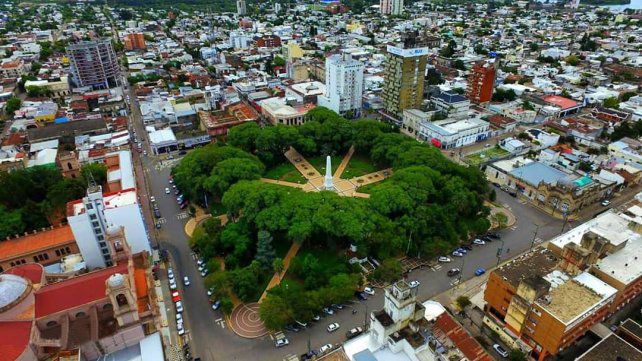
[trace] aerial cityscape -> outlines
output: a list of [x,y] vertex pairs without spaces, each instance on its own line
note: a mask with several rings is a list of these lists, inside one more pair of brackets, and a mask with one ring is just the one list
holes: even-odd
[[64,0],[3,0],[0,9],[0,361],[494,361],[642,361],[642,0]]

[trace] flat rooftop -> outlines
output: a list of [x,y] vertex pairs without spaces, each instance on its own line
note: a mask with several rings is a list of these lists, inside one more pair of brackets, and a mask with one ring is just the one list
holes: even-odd
[[637,338],[642,339],[642,325],[631,319],[628,319],[620,325],[620,327],[629,333],[636,336]]
[[582,224],[551,240],[550,243],[562,250],[566,244],[571,243],[580,244],[582,238],[587,232],[591,231],[599,236],[606,238],[613,246],[618,246],[628,240],[635,238],[639,238],[638,234],[628,228],[629,221],[614,212],[610,210]]
[[594,267],[600,270],[615,279],[626,285],[633,283],[642,276],[642,237],[636,234],[634,238],[629,239],[623,248],[615,252],[608,255],[597,262]]
[[[116,192],[103,194],[103,197],[106,210],[125,206],[135,204],[137,203],[137,194],[135,189],[131,188],[130,189],[126,189]],[[81,214],[85,212],[85,207],[81,200],[78,200],[68,203],[68,216],[76,216]]]
[[[552,287],[547,297],[540,298],[537,302],[539,305],[565,324],[568,325],[583,315],[592,310],[611,297],[614,296],[617,290],[589,273],[584,272],[570,280],[566,281],[564,277],[557,277],[558,282],[551,282]],[[558,270],[554,272],[562,274]]]
[[576,361],[613,361],[617,360],[636,361],[642,361],[642,352],[615,334],[610,334],[577,358]]
[[501,277],[507,280],[515,289],[523,279],[534,277],[543,277],[553,271],[560,259],[550,250],[541,248],[538,248],[528,253],[522,255],[512,260],[494,271]]

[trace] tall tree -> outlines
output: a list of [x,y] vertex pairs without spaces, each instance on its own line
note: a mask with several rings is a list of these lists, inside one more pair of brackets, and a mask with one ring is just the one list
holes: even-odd
[[263,268],[267,269],[272,266],[272,262],[276,256],[275,250],[272,245],[273,237],[268,231],[260,230],[257,236],[258,240],[257,245],[257,249],[255,259],[260,263]]

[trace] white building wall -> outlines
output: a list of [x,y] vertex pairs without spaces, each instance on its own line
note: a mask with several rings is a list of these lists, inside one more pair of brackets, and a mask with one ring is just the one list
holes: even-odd
[[125,234],[127,241],[130,246],[133,254],[143,251],[151,252],[151,247],[147,235],[142,214],[138,203],[114,208],[109,208],[105,210],[105,217],[108,223],[117,227],[122,225],[125,229]]
[[340,114],[344,114],[351,111],[358,117],[362,106],[363,86],[363,78],[365,65],[360,61],[352,59],[348,53],[342,55],[334,55],[327,58],[326,63],[325,79],[326,93],[318,98],[318,105],[326,107]]
[[67,217],[68,222],[72,230],[73,234],[82,256],[89,269],[101,267],[105,267],[105,262],[103,258],[98,244],[96,241],[87,213],[83,213],[76,216],[71,216]]

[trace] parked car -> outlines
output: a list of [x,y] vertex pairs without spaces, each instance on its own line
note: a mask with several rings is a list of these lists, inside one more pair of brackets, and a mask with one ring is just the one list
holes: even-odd
[[289,345],[289,340],[286,338],[282,338],[275,341],[275,347],[279,348],[282,347]]
[[150,199],[150,200],[153,204],[156,200],[154,196],[151,196]]
[[488,233],[484,236],[494,239],[501,239],[501,236],[497,233]]
[[367,300],[367,294],[364,292],[355,291],[355,296],[358,300],[363,301]]
[[438,261],[444,263],[450,263],[452,261],[449,257],[443,256],[442,256],[438,258]]
[[341,304],[333,304],[332,303],[331,308],[335,310],[340,310],[344,308],[345,307]]
[[322,311],[328,315],[333,315],[334,313],[335,312],[331,309],[332,308],[324,307]]
[[450,278],[451,277],[455,276],[461,273],[461,270],[458,268],[453,268],[449,270],[448,270],[447,274]]
[[493,347],[494,350],[500,355],[504,358],[507,358],[509,354],[507,350],[505,350],[502,346],[498,344],[494,344]]
[[203,269],[200,274],[201,274],[202,277],[205,277],[208,273],[208,269]]
[[332,350],[333,346],[332,344],[325,344],[327,345],[323,345],[319,350],[319,353],[322,354],[330,350]]
[[174,279],[171,279],[169,282],[169,287],[171,291],[172,289],[172,291],[177,289],[177,285]]
[[321,320],[321,316],[319,315],[315,315],[314,317],[313,315],[313,320],[315,321],[319,321]]
[[452,256],[457,257],[463,257],[464,255],[463,253],[459,252],[456,250],[454,252],[453,250]]
[[165,192],[166,194],[170,194],[170,189],[166,187],[165,190]]
[[337,323],[332,323],[327,326],[327,331],[329,332],[333,332],[339,329],[340,327],[341,326]]
[[180,336],[184,335],[185,333],[185,329],[182,328],[178,330],[177,334]]
[[177,154],[181,155],[185,155],[188,153],[184,150],[182,150]]
[[373,288],[369,287],[365,287],[363,292],[364,292],[369,295],[373,295],[375,294],[375,290]]
[[212,287],[208,289],[207,292],[207,296],[212,296],[212,295],[214,291],[214,287]]
[[173,279],[171,278],[175,278],[174,277],[173,269],[172,268],[168,268],[167,272],[168,276],[168,278]]
[[183,322],[183,318],[181,313],[176,313],[176,318],[177,322],[183,323],[181,322]]
[[605,200],[601,202],[601,205],[606,207],[607,206],[611,205],[610,204],[610,201],[609,200]]
[[214,310],[218,310],[220,308],[221,302],[222,301],[219,300],[215,301],[212,305],[212,309]]
[[158,208],[154,208],[153,212],[156,219],[157,218],[161,218],[161,214]]
[[204,264],[204,260],[201,258],[200,257],[197,261],[197,266],[199,266],[199,267]]
[[184,276],[183,280],[184,286],[189,286],[190,284],[190,282],[188,276]]
[[415,280],[411,281],[408,284],[410,288],[415,288],[419,286],[420,284],[420,282]]
[[473,249],[471,245],[465,244],[463,245],[461,245],[460,250],[464,250],[463,254],[464,253],[468,253],[465,251],[471,251]]
[[346,337],[349,339],[353,338],[363,333],[363,329],[360,327],[356,327],[354,328],[353,328],[346,333]]
[[484,274],[486,271],[485,269],[480,267],[476,269],[475,274],[476,276],[480,276]]
[[176,312],[178,313],[182,313],[184,309],[183,308],[182,301],[178,301],[177,303],[176,301]]
[[285,330],[293,332],[299,332],[300,330],[300,328],[295,324],[289,324],[284,327],[285,329]]
[[485,241],[484,241],[480,239],[474,239],[473,242],[473,244],[480,245],[485,245]]
[[172,300],[173,302],[177,302],[181,300],[180,295],[178,291],[174,291],[173,293],[172,291]]

